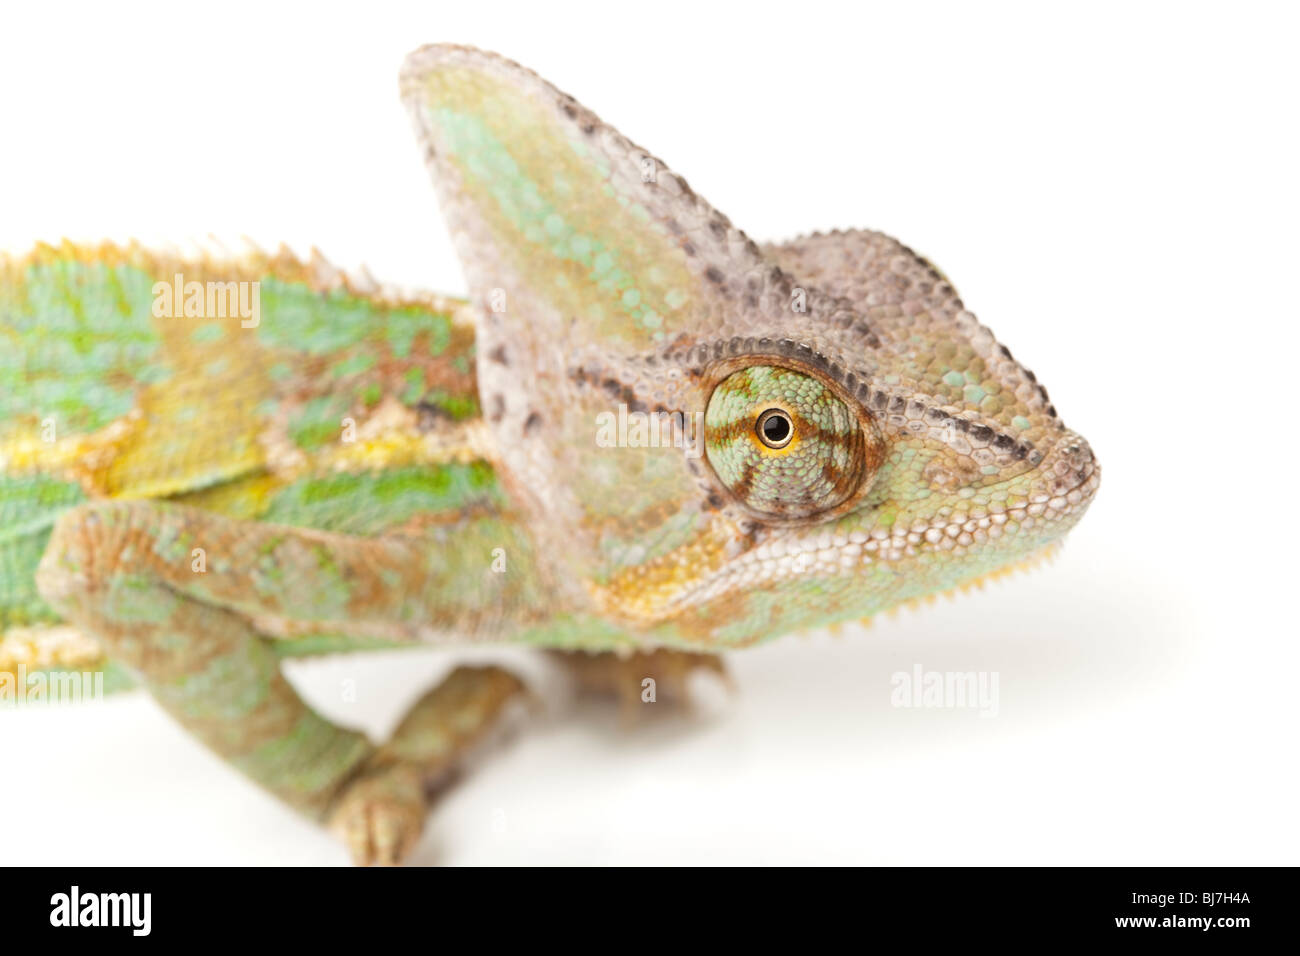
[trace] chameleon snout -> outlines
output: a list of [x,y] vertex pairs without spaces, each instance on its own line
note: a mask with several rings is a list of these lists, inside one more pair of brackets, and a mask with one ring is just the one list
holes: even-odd
[[1089,444],[1083,436],[1071,431],[1065,433],[1039,468],[1046,480],[1046,492],[1054,498],[1064,496],[1069,504],[1086,506],[1095,495],[1099,486],[1101,469]]

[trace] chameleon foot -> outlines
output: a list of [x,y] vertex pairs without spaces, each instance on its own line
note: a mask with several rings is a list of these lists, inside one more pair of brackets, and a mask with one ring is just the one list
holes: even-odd
[[448,778],[460,762],[495,728],[501,726],[508,709],[527,695],[524,684],[512,674],[496,666],[478,667],[462,666],[454,670],[444,681],[416,702],[396,729],[391,739],[373,755],[366,767],[345,786],[330,815],[330,827],[345,841],[358,865],[397,865],[412,851],[422,831],[430,794]]
[[616,653],[552,652],[572,673],[579,694],[617,699],[623,720],[628,721],[641,717],[644,704],[664,702],[671,707],[689,708],[692,702],[690,683],[692,676],[701,672],[714,674],[729,689],[733,687],[720,656],[664,649],[656,649],[623,656]]
[[410,853],[421,835],[427,810],[426,790],[420,767],[399,761],[367,770],[346,785],[331,815],[330,828],[345,842],[356,865],[397,865]]

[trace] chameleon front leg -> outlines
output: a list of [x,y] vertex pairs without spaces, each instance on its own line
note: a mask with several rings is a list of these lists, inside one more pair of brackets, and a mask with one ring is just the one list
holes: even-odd
[[407,713],[387,743],[368,759],[367,769],[350,784],[331,812],[330,826],[349,847],[357,864],[396,863],[410,852],[423,827],[427,795],[447,779],[457,764],[491,729],[499,725],[509,705],[527,693],[519,678],[497,666],[475,667],[461,666],[425,695]]
[[310,710],[283,676],[269,641],[255,629],[253,621],[318,622],[322,630],[385,625],[397,634],[443,617],[477,615],[468,625],[486,626],[486,609],[431,607],[443,594],[429,583],[448,571],[449,559],[414,537],[363,538],[231,520],[192,508],[145,501],[105,501],[76,508],[60,517],[36,576],[42,595],[69,620],[102,642],[108,655],[134,671],[164,709],[223,758],[293,807],[341,831],[359,862],[398,862],[418,838],[426,807],[426,778],[439,772],[500,713],[505,698],[521,686],[494,674],[475,679],[453,674],[446,691],[429,695],[417,704],[388,746],[376,748],[362,734],[336,726]]
[[712,674],[731,690],[733,684],[719,655],[660,648],[645,651],[621,652],[596,652],[555,650],[550,653],[572,674],[577,692],[591,696],[612,698],[618,701],[622,721],[630,723],[645,712],[642,704],[664,702],[670,707],[691,707],[690,682],[694,675],[700,673]]

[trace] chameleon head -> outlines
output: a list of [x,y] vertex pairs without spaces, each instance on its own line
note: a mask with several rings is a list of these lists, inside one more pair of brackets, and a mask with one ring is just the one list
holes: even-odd
[[[734,556],[697,594],[702,607],[720,600],[734,614],[756,603],[784,618],[784,605],[811,606],[830,619],[869,613],[1017,565],[1051,548],[1081,516],[1097,490],[1101,474],[1087,441],[1061,423],[1041,386],[999,346],[983,360],[955,321],[933,336],[892,336],[900,350],[879,349],[874,353],[886,373],[865,381],[834,363],[797,364],[784,357],[751,359],[736,372],[723,362],[707,403],[705,441],[712,478],[753,523],[755,545]],[[966,367],[960,383],[951,368],[953,360]],[[907,374],[918,367],[935,370],[931,377]],[[975,340],[992,338],[977,326]]]
[[703,479],[721,498],[714,524],[744,528],[742,542],[695,584],[679,620],[741,641],[799,626],[862,616],[1020,565],[1051,549],[1087,509],[1099,485],[1100,472],[1086,439],[1063,425],[1043,386],[963,307],[944,277],[901,245],[876,233],[809,237],[767,252],[794,276],[816,275],[820,289],[835,291],[851,311],[851,325],[797,317],[785,322],[781,338],[733,338],[696,356],[705,360],[686,372],[699,381],[706,469]]
[[500,57],[460,47],[434,46],[410,55],[401,85],[470,282],[475,310],[479,387],[505,482],[529,520],[558,607],[610,620],[646,641],[692,646],[744,644],[793,629],[864,616],[1021,562],[1055,543],[1081,517],[1100,476],[1087,442],[1062,424],[1044,389],[964,306],[945,277],[901,244],[874,232],[833,233],[760,247],[693,192],[681,177],[534,74]]

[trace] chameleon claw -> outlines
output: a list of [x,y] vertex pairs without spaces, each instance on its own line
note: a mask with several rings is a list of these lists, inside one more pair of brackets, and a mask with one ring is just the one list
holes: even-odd
[[486,742],[494,730],[508,731],[511,704],[531,701],[527,687],[510,672],[495,666],[460,666],[413,704],[387,743],[371,756],[368,763],[345,785],[329,816],[329,827],[342,838],[358,865],[398,865],[409,856],[421,835],[432,796],[446,786],[465,759]]
[[412,763],[401,762],[387,764],[365,771],[346,785],[330,817],[329,826],[346,844],[355,864],[363,866],[395,866],[403,862],[410,854],[421,836],[428,807],[422,775],[418,767]]

